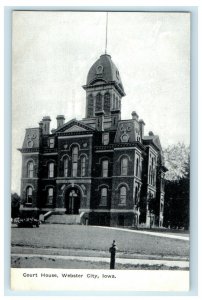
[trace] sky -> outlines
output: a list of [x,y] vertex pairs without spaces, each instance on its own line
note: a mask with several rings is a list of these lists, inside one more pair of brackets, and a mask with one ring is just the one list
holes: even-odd
[[[86,82],[88,72],[92,64],[105,52],[106,24],[106,12],[13,12],[12,39],[12,185],[11,190],[20,193],[21,154],[16,148],[21,148],[25,133],[25,128],[36,127],[43,117],[49,115],[51,119],[51,128],[56,128],[56,115],[64,114],[67,122],[72,118],[81,119],[85,116],[85,92],[82,87]],[[111,55],[113,61],[118,68],[126,94],[122,101],[122,119],[131,119],[131,114],[134,109],[145,123],[145,135],[151,130],[154,134],[159,135],[163,148],[179,142],[189,145],[190,141],[190,15],[186,13],[163,13],[111,12],[108,16],[108,32],[107,53]]]

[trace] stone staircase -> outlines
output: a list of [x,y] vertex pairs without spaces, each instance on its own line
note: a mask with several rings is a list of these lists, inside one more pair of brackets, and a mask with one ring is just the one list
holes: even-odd
[[80,224],[80,215],[76,214],[78,215],[57,214],[59,215],[53,214],[49,216],[45,221],[45,223],[54,224]]

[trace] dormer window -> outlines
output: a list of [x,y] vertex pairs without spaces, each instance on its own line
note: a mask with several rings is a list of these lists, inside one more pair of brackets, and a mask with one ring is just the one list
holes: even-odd
[[103,133],[102,140],[103,145],[108,145],[109,143],[109,133]]
[[50,148],[54,148],[55,144],[54,138],[50,138],[49,141],[49,146]]
[[98,65],[96,69],[96,74],[98,74],[99,75],[103,73],[103,66],[102,65]]

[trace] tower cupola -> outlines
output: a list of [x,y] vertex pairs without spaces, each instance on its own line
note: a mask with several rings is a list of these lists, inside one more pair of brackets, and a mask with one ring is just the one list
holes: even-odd
[[121,112],[121,99],[125,94],[123,86],[120,75],[118,69],[113,62],[110,55],[104,53],[91,67],[88,73],[86,85],[82,86],[86,91],[86,118],[90,118],[95,117],[97,112],[104,111],[104,116],[110,116],[112,111],[118,111],[119,115]]

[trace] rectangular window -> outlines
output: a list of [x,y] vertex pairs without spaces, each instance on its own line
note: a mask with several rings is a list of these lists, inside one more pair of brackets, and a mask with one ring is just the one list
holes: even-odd
[[108,145],[109,143],[109,133],[103,133],[103,138],[102,136],[103,140],[102,141],[103,145]]
[[50,148],[54,148],[54,144],[55,144],[54,142],[54,138],[50,138],[49,141],[49,146]]
[[104,177],[108,177],[108,160],[103,160],[102,163],[102,176]]

